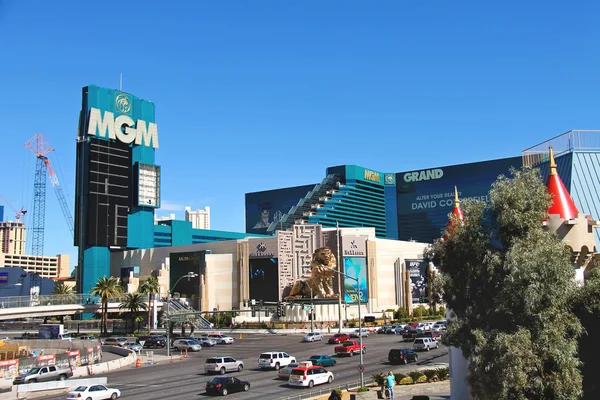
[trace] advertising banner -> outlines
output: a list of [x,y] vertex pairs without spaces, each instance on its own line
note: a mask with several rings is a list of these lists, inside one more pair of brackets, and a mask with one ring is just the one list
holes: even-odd
[[275,302],[280,300],[278,262],[277,258],[255,258],[249,260],[249,294],[251,299]]
[[18,358],[13,360],[8,360],[0,361],[0,376],[3,376],[5,379],[14,378],[19,375],[19,362]]
[[358,236],[342,236],[342,251],[344,257],[366,257],[366,238]]
[[255,258],[278,258],[278,242],[276,237],[271,238],[257,239],[249,239],[249,248],[250,252],[249,257],[250,259]]
[[38,365],[42,366],[49,365],[54,365],[56,362],[56,354],[49,354],[45,355],[41,355],[37,357],[37,361]]
[[76,350],[67,352],[69,359],[69,366],[72,367],[76,367],[81,366],[81,363],[80,350]]
[[8,282],[8,272],[0,272],[0,283],[4,283]]
[[405,264],[410,276],[411,284],[412,300],[413,304],[428,304],[428,279],[427,272],[428,262],[421,260],[405,260]]
[[[344,273],[349,276],[344,276],[344,299],[346,303],[358,303],[358,296],[360,296],[361,303],[368,303],[368,291],[367,268],[366,258],[358,257],[344,257]],[[349,277],[358,279],[358,291],[357,288],[357,282]]]

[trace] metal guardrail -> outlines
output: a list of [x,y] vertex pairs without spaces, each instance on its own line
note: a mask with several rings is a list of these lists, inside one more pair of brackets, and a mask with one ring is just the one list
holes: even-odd
[[[331,393],[332,390],[339,389],[343,391],[348,391],[354,389],[360,388],[360,381],[359,381],[349,383],[337,385],[328,385],[321,389],[317,390],[313,390],[309,392],[304,392],[297,395],[280,397],[276,400],[307,400],[326,395]],[[371,379],[370,380],[365,379],[365,386],[375,384],[377,383]]]
[[[101,304],[101,298],[97,296],[93,296],[80,294],[69,294],[65,295],[54,295],[33,297],[31,296],[22,296],[0,297],[0,308],[5,309],[9,308],[28,307],[42,306],[63,305],[76,305]],[[126,297],[118,297],[116,298],[110,298],[108,303],[121,303]]]
[[548,161],[549,146],[553,147],[555,158],[563,154],[572,151],[600,151],[600,130],[571,130],[524,150],[522,153],[523,166],[528,167],[532,167]]

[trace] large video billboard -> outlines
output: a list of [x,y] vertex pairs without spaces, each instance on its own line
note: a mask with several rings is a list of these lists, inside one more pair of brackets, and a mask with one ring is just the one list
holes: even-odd
[[413,304],[428,304],[428,277],[427,272],[428,262],[421,260],[405,260],[405,264],[410,276],[411,285],[412,301]]
[[277,223],[293,206],[297,205],[300,199],[306,196],[309,191],[313,189],[315,185],[306,185],[259,192],[248,193],[245,195],[246,225],[246,233],[265,234],[272,223]]
[[170,282],[175,283],[182,277],[190,273],[195,273],[200,276],[193,278],[185,278],[178,282],[176,287],[172,288],[174,292],[180,293],[180,296],[192,301],[192,306],[197,307],[197,300],[200,295],[200,277],[205,273],[206,267],[205,257],[206,251],[201,251],[174,253],[170,253],[169,257],[170,267]]
[[269,302],[275,302],[279,301],[279,285],[278,260],[275,258],[251,258],[249,261],[249,294],[251,299],[257,300],[261,300]]
[[[344,263],[344,272],[347,276],[344,277],[344,299],[346,303],[358,303],[358,296],[360,296],[360,303],[368,303],[368,290],[367,269],[366,258],[362,257],[343,257]],[[358,289],[357,287],[357,283],[355,279],[358,279]]]
[[489,202],[488,194],[492,184],[499,175],[508,174],[511,167],[519,168],[523,165],[521,157],[510,158],[415,171],[409,171],[396,174],[398,223],[398,240],[412,240],[430,243],[441,236],[448,220],[448,215],[454,207],[454,186],[456,186],[461,200],[468,198]]

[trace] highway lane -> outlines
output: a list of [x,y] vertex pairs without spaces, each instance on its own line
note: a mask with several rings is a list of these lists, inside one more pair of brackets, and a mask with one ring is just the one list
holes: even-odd
[[[243,339],[236,338],[234,345],[220,345],[189,354],[189,358],[180,361],[178,356],[172,364],[165,360],[157,365],[138,368],[127,368],[100,376],[108,376],[108,386],[119,388],[124,399],[145,400],[149,398],[166,399],[193,399],[206,396],[204,392],[205,383],[215,376],[205,374],[203,368],[204,361],[209,357],[219,355],[230,355],[245,362],[245,371],[227,374],[251,382],[250,392],[231,394],[234,398],[249,400],[255,399],[270,400],[307,393],[309,389],[288,387],[285,381],[277,379],[277,371],[264,371],[258,368],[256,362],[261,352],[270,351],[286,351],[301,361],[315,354],[324,354],[333,355],[333,346],[324,342],[300,343],[302,335],[288,335],[244,334]],[[371,335],[363,340],[367,347],[367,352],[364,357],[365,369],[365,381],[370,381],[371,374],[392,370],[396,372],[407,372],[415,369],[415,364],[392,366],[387,361],[387,354],[392,347],[410,347],[411,343],[401,343],[401,337],[394,335]],[[341,384],[357,382],[359,378],[358,366],[359,356],[352,357],[339,357],[336,365],[329,368],[336,376],[333,384],[316,386],[312,390],[325,390]],[[430,363],[448,363],[447,349],[441,345],[440,349],[419,353],[419,365],[426,365]],[[48,399],[64,399],[64,395],[45,398]],[[164,355],[167,351],[160,349],[155,353]]]

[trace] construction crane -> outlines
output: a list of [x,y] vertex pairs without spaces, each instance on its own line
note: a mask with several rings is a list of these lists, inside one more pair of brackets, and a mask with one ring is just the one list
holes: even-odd
[[46,155],[54,150],[45,139],[43,134],[36,134],[34,137],[25,143],[25,147],[31,151],[37,158],[34,185],[33,220],[31,224],[32,246],[32,255],[42,256],[44,244],[45,209],[46,197],[46,176],[48,176],[56,194],[60,206],[67,223],[72,236],[74,236],[74,224],[73,219],[55,171]]
[[16,222],[20,222],[20,218],[26,214],[28,212],[22,206],[20,210],[18,210],[13,206],[11,204],[1,193],[0,195],[0,199],[1,197],[4,201],[15,213]]

